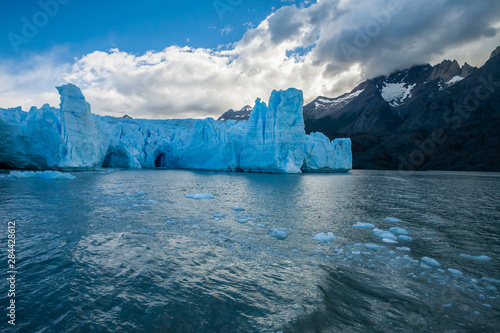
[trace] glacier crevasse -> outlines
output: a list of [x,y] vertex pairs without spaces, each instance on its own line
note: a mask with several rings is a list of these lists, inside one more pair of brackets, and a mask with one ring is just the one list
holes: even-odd
[[33,107],[27,113],[20,108],[0,109],[0,167],[41,170],[91,170],[103,167],[122,168],[162,168],[282,173],[321,172],[348,172],[352,167],[351,139],[336,139],[331,141],[321,133],[305,134],[302,110],[303,102],[302,91],[292,88],[285,91],[273,91],[267,105],[258,98],[248,121],[216,121],[212,119],[149,120],[116,118],[92,114],[91,109],[80,89],[71,83],[57,88],[61,98],[60,109],[45,104],[40,109]]

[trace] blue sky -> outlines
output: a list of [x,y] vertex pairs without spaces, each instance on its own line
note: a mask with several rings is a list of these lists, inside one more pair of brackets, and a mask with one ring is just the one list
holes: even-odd
[[461,65],[465,62],[480,67],[500,43],[500,1],[412,0],[281,0],[260,1],[246,0],[199,0],[195,1],[137,0],[112,1],[108,0],[0,0],[0,108],[21,106],[24,110],[47,103],[57,107],[60,99],[54,86],[72,82],[81,88],[94,113],[117,116],[128,114],[136,118],[191,118],[217,117],[230,108],[238,109],[248,104],[252,105],[257,97],[267,100],[273,89],[299,88],[303,91],[306,104],[319,96],[335,97],[350,91],[364,80],[425,63],[436,64],[445,59],[456,59]]
[[[106,51],[114,47],[130,53],[139,54],[151,50],[161,50],[170,45],[188,46],[199,48],[214,48],[239,40],[250,26],[260,23],[274,10],[286,5],[294,4],[294,1],[273,0],[269,1],[227,0],[214,1],[210,0],[189,0],[179,1],[157,0],[86,1],[76,0],[41,0],[46,6],[42,6],[36,1],[2,1],[0,7],[1,36],[0,43],[0,59],[17,59],[46,52],[56,47],[60,50],[59,55],[66,60],[98,50]],[[33,38],[27,38],[28,42],[21,42],[18,47],[18,53],[12,45],[9,32],[24,38],[22,29],[25,24],[24,18],[33,23],[37,19],[41,26],[44,21],[43,15],[36,15],[45,8],[50,8],[47,12],[56,14],[49,18],[46,24],[38,28],[38,32]]]

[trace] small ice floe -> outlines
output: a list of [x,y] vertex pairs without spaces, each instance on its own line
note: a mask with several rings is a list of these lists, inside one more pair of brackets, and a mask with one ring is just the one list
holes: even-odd
[[312,238],[312,239],[316,241],[325,242],[332,241],[336,239],[336,238],[331,231],[327,233],[322,232],[317,234]]
[[398,238],[400,240],[407,241],[411,241],[413,240],[412,237],[405,235],[399,235]]
[[256,227],[261,228],[265,228],[266,226],[265,225],[261,223],[259,223],[255,224]]
[[215,217],[213,218],[220,218],[218,219],[226,217],[226,214],[216,213],[212,215]]
[[140,191],[136,193],[138,196],[143,196],[147,195],[147,193],[143,191]]
[[387,238],[383,238],[382,241],[386,243],[396,244],[398,242],[395,240]]
[[467,259],[482,261],[490,261],[491,259],[491,258],[485,255],[476,256],[468,255],[470,254],[465,254],[461,253],[460,256]]
[[464,274],[460,271],[455,269],[449,268],[448,267],[448,271],[454,275],[462,275]]
[[383,230],[376,228],[375,227],[372,231],[376,237],[384,239],[389,239],[395,241],[397,241],[397,237],[395,235],[388,231]]
[[396,249],[402,251],[409,252],[412,250],[408,247],[397,247]]
[[244,211],[245,209],[240,206],[239,207],[238,205],[231,208],[235,211]]
[[334,251],[336,254],[337,255],[339,255],[343,253],[344,251],[343,249],[339,248],[335,248]]
[[252,221],[252,218],[248,218],[242,217],[237,219],[236,218],[236,222],[241,223],[239,224],[243,224],[249,222],[251,219]]
[[217,218],[217,217],[212,220],[216,221],[220,221],[220,218]]
[[482,280],[492,283],[500,284],[500,280],[492,278],[486,277],[482,277]]
[[27,178],[37,178],[49,180],[73,180],[78,179],[71,174],[67,173],[62,173],[58,171],[10,171],[9,178],[14,178],[18,179]]
[[294,249],[292,249],[291,252],[294,253],[300,253],[300,250]]
[[401,222],[401,220],[397,218],[392,217],[389,217],[385,218],[385,221],[396,223]]
[[318,250],[315,249],[311,251],[318,254],[321,254],[325,252],[322,250]]
[[407,230],[403,228],[397,227],[393,227],[389,229],[389,231],[395,234],[402,235],[407,235],[409,234],[408,230]]
[[430,266],[438,267],[442,265],[437,261],[434,259],[427,257],[426,258],[425,256],[421,258],[421,261]]
[[375,250],[380,249],[385,247],[382,245],[377,244],[373,243],[368,243],[364,245],[366,246],[365,247],[369,249]]
[[279,228],[270,228],[269,230],[271,236],[276,238],[282,240],[286,239],[288,236],[287,229]]
[[369,223],[357,222],[356,224],[351,227],[355,228],[372,229],[375,227],[373,224]]
[[215,197],[213,194],[209,193],[197,193],[193,194],[186,194],[184,195],[186,198],[198,200],[205,199],[214,199]]

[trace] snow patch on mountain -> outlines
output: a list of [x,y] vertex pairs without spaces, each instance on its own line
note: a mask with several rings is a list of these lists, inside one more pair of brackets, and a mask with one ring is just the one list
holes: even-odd
[[364,90],[365,89],[361,89],[356,91],[337,98],[332,99],[324,98],[318,98],[316,102],[315,103],[316,108],[328,106],[329,107],[342,107],[346,105],[361,94]]
[[446,83],[447,85],[451,85],[455,83],[459,82],[465,78],[463,77],[458,75],[456,76],[455,76],[447,82]]
[[403,82],[398,83],[384,83],[381,92],[383,99],[388,102],[391,106],[395,107],[399,106],[404,103],[404,101],[412,97],[411,93],[412,89],[417,85],[415,84],[409,85]]

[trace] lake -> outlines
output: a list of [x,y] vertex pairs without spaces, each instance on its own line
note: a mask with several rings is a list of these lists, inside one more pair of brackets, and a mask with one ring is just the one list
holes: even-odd
[[[91,172],[74,172],[75,180],[12,179],[5,170],[0,176],[0,210],[3,224],[0,243],[7,249],[8,221],[16,221],[16,329],[20,332],[289,332],[493,331],[500,326],[500,174],[492,173],[365,171],[355,170],[347,174],[314,174],[290,175],[230,173],[175,170],[130,170],[104,169]],[[8,275],[3,269],[0,297],[4,312],[0,328],[7,329]],[[214,198],[197,200],[184,195],[210,192]],[[4,253],[3,267],[7,268],[7,257]]]

